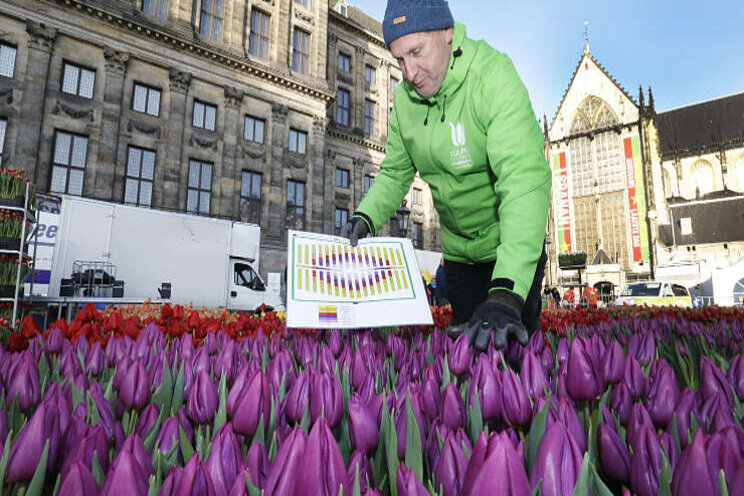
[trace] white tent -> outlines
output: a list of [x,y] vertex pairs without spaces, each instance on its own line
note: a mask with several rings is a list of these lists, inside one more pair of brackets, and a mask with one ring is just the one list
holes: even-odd
[[744,304],[744,257],[737,262],[727,267],[714,269],[711,274],[712,288],[712,292],[715,304],[720,305],[740,305]]

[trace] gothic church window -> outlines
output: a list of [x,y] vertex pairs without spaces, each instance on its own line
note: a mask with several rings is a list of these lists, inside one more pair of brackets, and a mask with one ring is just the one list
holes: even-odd
[[711,164],[704,160],[700,160],[693,165],[691,183],[695,189],[695,193],[696,197],[704,196],[713,191],[714,186],[713,173],[713,168]]

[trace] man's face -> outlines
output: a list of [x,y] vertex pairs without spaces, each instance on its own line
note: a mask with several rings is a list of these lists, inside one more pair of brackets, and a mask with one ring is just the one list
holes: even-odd
[[399,64],[405,78],[412,84],[419,95],[424,98],[429,98],[435,95],[439,90],[446,74],[451,52],[452,28],[442,30],[412,33],[396,39],[390,44],[390,51]]

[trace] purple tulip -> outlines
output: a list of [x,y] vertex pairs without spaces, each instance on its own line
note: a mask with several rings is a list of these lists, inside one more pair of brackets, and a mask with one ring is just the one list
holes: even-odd
[[631,446],[633,445],[636,435],[641,431],[641,427],[646,426],[653,430],[654,426],[653,422],[646,408],[640,403],[633,404],[630,420],[627,427],[627,434],[626,438]]
[[218,404],[218,398],[217,389],[207,372],[201,371],[196,375],[194,383],[188,396],[187,405],[187,414],[195,423],[204,424],[211,422],[216,412]]
[[523,458],[520,458],[507,434],[503,433],[498,434],[494,433],[486,440],[485,433],[482,433],[474,447],[465,475],[462,491],[463,496],[474,496],[484,494],[507,494],[511,496],[531,495],[532,493],[525,469]]
[[662,463],[661,445],[652,427],[644,424],[631,442],[633,450],[633,455],[631,461],[631,472],[630,477],[632,490],[639,496],[650,496],[658,494],[659,483],[659,479]]
[[[555,410],[555,420],[561,423],[566,427],[582,453],[587,450],[587,442],[586,435],[575,408],[571,402],[565,398],[559,398]],[[546,424],[546,429],[550,427],[552,423],[549,418]]]
[[270,420],[271,408],[271,398],[268,380],[259,368],[248,381],[234,404],[233,411],[231,415],[235,432],[239,433],[245,436],[252,437],[255,433],[262,416],[265,428]]
[[542,480],[542,494],[546,496],[561,495],[571,495],[575,486],[580,472],[583,457],[581,451],[566,427],[559,423],[555,423],[545,433],[539,444],[530,481],[533,488],[537,487],[538,483]]
[[677,403],[679,399],[679,389],[673,369],[664,360],[658,360],[655,364],[659,364],[653,377],[649,382],[649,386],[646,401],[649,413],[654,422],[660,426],[666,426],[671,420],[674,413],[674,407]]
[[423,380],[421,388],[421,405],[423,412],[429,421],[432,422],[439,416],[439,405],[441,401],[441,393],[440,386],[434,378],[428,377]]
[[672,490],[675,495],[687,495],[718,494],[717,486],[718,474],[711,474],[708,467],[707,456],[704,435],[701,428],[696,433],[691,444],[685,449],[681,455],[673,475],[672,482]]
[[723,394],[714,394],[707,398],[701,407],[700,412],[702,418],[705,422],[710,424],[710,432],[717,432],[722,430],[727,427],[735,425],[734,415],[733,411],[728,404],[726,398]]
[[714,365],[707,356],[701,356],[700,386],[700,391],[702,392],[703,398],[707,399],[716,394],[723,394],[730,408],[734,405],[733,391],[719,368]]
[[[254,486],[259,489],[262,489],[266,480],[267,474],[270,468],[270,463],[266,452],[262,444],[256,441],[255,443],[251,444],[243,464],[248,473],[249,478]],[[237,478],[240,479],[240,473]]]
[[463,485],[468,463],[461,444],[452,433],[449,433],[445,439],[441,454],[438,458],[436,466],[434,470],[434,477],[437,489],[441,487],[443,496],[454,496],[458,495]]
[[38,370],[37,364],[33,362],[30,355],[25,354],[9,379],[6,394],[6,405],[9,407],[14,399],[17,397],[19,408],[24,411],[28,411],[37,405],[40,400],[40,388]]
[[622,381],[623,377],[625,363],[621,346],[618,342],[614,341],[609,344],[602,356],[601,361],[602,378],[606,384],[614,384]]
[[94,478],[89,469],[82,462],[78,461],[68,465],[61,475],[59,489],[57,494],[60,496],[97,496],[99,492],[98,487]]
[[669,462],[670,467],[673,472],[676,465],[679,453],[678,452],[674,440],[668,432],[663,432],[659,437],[660,442]]
[[346,478],[346,471],[344,461],[338,446],[326,420],[320,417],[315,423],[309,435],[305,446],[302,465],[297,476],[303,482],[295,487],[295,494],[299,496],[310,495],[335,496],[339,494],[340,487],[343,486],[344,493],[351,493],[351,488]]
[[640,365],[636,359],[632,355],[628,354],[625,361],[624,381],[633,399],[644,397],[646,385],[642,370]]
[[0,409],[0,443],[4,442],[9,432],[9,428],[5,411],[2,409]]
[[744,355],[737,355],[732,361],[728,369],[726,376],[737,395],[740,400],[744,402]]
[[210,477],[214,486],[215,491],[219,494],[224,494],[229,491],[241,467],[242,461],[239,442],[233,430],[232,423],[228,422],[220,427],[211,442],[209,455],[206,461],[206,470]]
[[359,476],[360,490],[363,494],[369,487],[366,480],[373,481],[373,472],[371,466],[369,457],[365,454],[358,451],[354,451],[348,460],[346,474],[347,480],[352,488],[356,477],[356,470],[359,469]]
[[514,427],[526,425],[531,419],[531,407],[528,395],[518,376],[514,372],[511,368],[508,368],[501,373],[502,384],[501,395],[504,419],[508,425]]
[[135,428],[135,432],[140,438],[144,439],[155,424],[159,416],[159,406],[155,403],[151,403],[145,408],[140,417]]
[[[669,432],[676,428],[682,450],[689,444],[688,435],[690,428],[691,414],[694,414],[695,402],[695,395],[690,389],[686,388],[681,394],[676,406],[672,419],[668,425]],[[676,427],[674,422],[674,415],[676,415]]]
[[467,416],[465,408],[465,404],[459,390],[454,384],[450,383],[445,387],[441,402],[440,415],[442,424],[451,429],[455,430],[466,425]]
[[151,458],[145,449],[142,440],[135,434],[128,436],[119,450],[119,455],[125,452],[130,453],[135,461],[138,463],[142,472],[147,479],[152,472],[152,462]]
[[[195,452],[184,468],[179,477],[174,480],[174,485],[173,494],[179,496],[199,496],[201,495],[210,496],[218,494],[216,490],[210,475],[204,463],[199,458],[198,453]],[[201,373],[207,374],[203,370]]]
[[570,351],[570,347],[566,338],[560,338],[556,351],[556,359],[559,365],[567,361]]
[[409,470],[403,463],[398,467],[397,474],[397,490],[399,496],[429,496],[430,493],[414,474],[413,469]]
[[602,467],[609,477],[619,482],[625,482],[629,479],[630,473],[630,455],[628,449],[610,424],[603,422],[598,426],[598,443],[599,455]]
[[234,378],[237,362],[235,351],[235,341],[230,338],[220,350],[218,355],[215,360],[213,365],[213,369],[215,377],[220,377],[224,371],[226,378],[226,383],[231,384]]
[[192,358],[190,363],[194,376],[197,376],[201,371],[206,372],[208,376],[212,368],[211,364],[209,351],[206,346],[203,346],[198,348],[198,349]]
[[51,331],[45,344],[45,352],[50,353],[59,353],[62,351],[64,339],[61,332],[59,328],[55,328],[55,329]]
[[309,400],[309,391],[313,372],[311,368],[307,368],[301,372],[290,389],[285,399],[285,411],[288,419],[298,424],[302,419],[308,406]]
[[302,466],[306,442],[305,433],[301,428],[296,427],[283,442],[279,448],[267,477],[264,489],[265,494],[269,494],[277,496],[291,496],[295,494],[295,487],[298,477],[298,472]]
[[[93,464],[93,457],[95,452],[100,467],[104,474],[108,472],[109,458],[108,447],[109,443],[104,430],[100,425],[84,427],[80,432],[73,432],[73,428],[69,427],[65,436],[70,439],[71,443],[70,449],[64,456],[64,463],[63,470],[72,463],[79,462],[83,463],[92,474]],[[74,425],[74,420],[70,425]],[[73,438],[73,434],[78,434]]]
[[150,397],[150,382],[144,365],[138,360],[131,364],[126,372],[126,374],[123,378],[119,388],[119,398],[124,405],[130,408],[139,410],[143,409]]
[[463,375],[470,370],[471,360],[471,355],[468,336],[464,334],[457,338],[447,359],[450,369],[455,375],[459,376]]
[[523,358],[520,372],[521,380],[525,387],[530,398],[535,399],[544,396],[545,390],[550,386],[539,359],[531,352],[525,352]]
[[105,397],[103,391],[97,381],[94,381],[91,386],[88,392],[92,398],[100,419],[100,424],[106,433],[107,438],[112,439],[114,436],[114,415],[112,405]]
[[595,370],[594,361],[590,351],[579,337],[572,342],[568,359],[567,380],[567,388],[568,392],[574,400],[592,400],[602,392],[604,385],[601,379],[599,371]]
[[94,376],[98,376],[104,369],[104,357],[100,342],[95,344],[91,346],[85,356],[86,372],[91,374]]
[[312,378],[312,386],[310,398],[310,417],[313,424],[323,416],[328,422],[332,429],[340,422],[344,414],[343,405],[343,397],[340,384],[336,376],[326,373],[317,373]]
[[147,495],[148,489],[148,475],[142,471],[142,467],[131,450],[123,450],[117,456],[113,462],[112,466],[106,476],[101,492],[101,496],[113,496],[121,494],[126,494],[136,496],[142,496]]
[[364,453],[369,453],[377,447],[379,436],[379,431],[376,421],[356,392],[348,403],[349,439],[350,439],[352,448]]
[[[398,398],[394,423],[396,429],[398,445],[397,450],[399,458],[404,460],[407,437],[407,400],[408,394],[402,391]],[[419,428],[419,433],[422,444],[425,442],[425,435],[427,426],[419,404],[419,391],[415,383],[411,383],[407,385],[411,402],[411,406]]]
[[[716,489],[719,490],[718,479],[718,474],[722,469],[727,480],[731,482],[733,475],[737,472],[743,461],[739,443],[736,437],[734,443],[730,442],[729,437],[725,436],[721,433],[716,433],[706,437],[706,458],[709,472],[713,481],[716,483]],[[738,429],[735,427],[728,427],[728,431]]]
[[59,428],[57,407],[51,401],[43,401],[29,420],[23,427],[10,448],[8,463],[5,474],[8,482],[30,481],[40,461],[46,440],[50,440],[48,464],[54,466],[56,455],[61,439],[61,433]]
[[[493,369],[488,359],[485,355],[481,354],[474,368],[473,375],[471,382],[471,393],[478,394],[483,418],[486,421],[497,420],[502,418],[503,414],[503,406],[500,392],[502,387],[500,376]],[[472,396],[469,401],[473,402]]]

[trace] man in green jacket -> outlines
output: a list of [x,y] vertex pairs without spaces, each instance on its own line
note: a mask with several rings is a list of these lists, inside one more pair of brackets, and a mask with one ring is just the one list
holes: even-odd
[[468,39],[463,25],[454,22],[446,0],[389,0],[383,22],[383,37],[407,80],[395,90],[385,156],[374,182],[343,231],[354,247],[360,238],[377,233],[408,192],[416,172],[429,186],[439,215],[448,292],[453,308],[453,324],[448,331],[453,338],[465,332],[477,349],[485,350],[493,335],[494,346],[502,347],[510,336],[525,344],[529,333],[539,329],[540,293],[546,259],[543,248],[550,197],[551,173],[543,154],[543,137],[526,90],[510,59],[484,42]]

